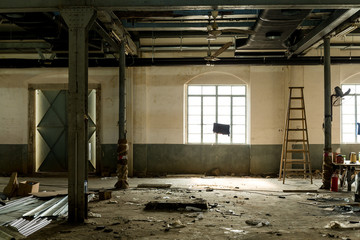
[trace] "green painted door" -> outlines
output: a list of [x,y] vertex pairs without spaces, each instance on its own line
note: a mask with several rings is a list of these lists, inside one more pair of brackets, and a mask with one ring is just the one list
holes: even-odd
[[[36,117],[35,121],[36,125],[36,168],[38,172],[66,172],[68,167],[67,162],[67,94],[67,90],[36,90]],[[88,132],[89,140],[89,171],[94,171],[96,164],[96,90],[89,90],[89,113],[88,124],[89,128]]]

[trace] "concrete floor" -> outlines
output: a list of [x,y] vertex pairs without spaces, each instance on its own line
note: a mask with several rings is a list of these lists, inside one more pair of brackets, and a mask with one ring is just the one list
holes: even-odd
[[[360,239],[360,231],[359,224],[349,224],[360,220],[360,213],[353,207],[353,211],[345,210],[341,207],[352,203],[353,193],[321,191],[317,194],[311,193],[284,193],[283,190],[317,190],[321,185],[321,179],[315,179],[314,184],[310,184],[310,180],[302,179],[287,179],[285,184],[274,178],[202,177],[172,178],[129,178],[130,190],[113,191],[111,200],[89,202],[89,212],[101,214],[100,218],[90,217],[83,226],[71,226],[64,222],[56,222],[27,238],[30,239],[165,239],[330,239],[334,238],[345,239]],[[144,205],[150,201],[188,201],[197,198],[204,198],[214,207],[205,212],[169,211],[144,211]],[[61,190],[67,188],[67,178],[60,178],[48,177],[44,178],[19,178],[19,180],[31,180],[40,182],[40,191]],[[116,178],[89,178],[89,190],[95,190],[102,188],[108,189],[113,187]],[[135,187],[141,183],[171,183],[172,187],[168,189],[142,189]],[[325,227],[332,221],[338,221],[350,229],[329,229]],[[266,226],[253,226],[248,224],[249,220],[262,221]],[[0,182],[0,190],[6,185],[8,178],[1,177]]]

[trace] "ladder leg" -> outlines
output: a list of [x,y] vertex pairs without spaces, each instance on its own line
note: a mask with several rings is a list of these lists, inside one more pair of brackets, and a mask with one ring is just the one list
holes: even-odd
[[286,172],[286,167],[287,165],[286,158],[285,156],[284,162],[283,177],[283,184],[285,184]]

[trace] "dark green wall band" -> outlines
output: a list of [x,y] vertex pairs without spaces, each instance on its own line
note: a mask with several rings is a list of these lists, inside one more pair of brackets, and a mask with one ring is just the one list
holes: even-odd
[[[222,174],[227,175],[233,174],[237,176],[248,175],[278,174],[280,161],[282,145],[204,145],[170,144],[134,144],[133,150],[134,164],[134,176],[154,176],[170,174],[202,174],[216,168],[218,168]],[[21,173],[25,173],[28,156],[27,153],[28,149],[26,144],[0,144],[0,174],[7,175],[14,171]],[[102,172],[111,174],[116,172],[117,148],[117,144],[102,144],[101,149],[102,156],[100,167]],[[310,144],[310,153],[313,170],[321,170],[322,166],[323,144]],[[360,152],[359,144],[343,144],[345,145],[333,144],[333,152],[338,148],[342,148],[342,153],[347,155],[351,152]]]

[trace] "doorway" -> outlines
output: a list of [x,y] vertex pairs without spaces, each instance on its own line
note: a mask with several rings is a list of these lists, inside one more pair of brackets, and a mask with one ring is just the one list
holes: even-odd
[[[68,172],[67,147],[68,128],[67,111],[68,97],[66,89],[56,88],[56,86],[46,87],[37,86],[32,88],[34,101],[32,105],[34,106],[33,117],[34,118],[31,131],[33,132],[33,141],[28,141],[33,143],[32,149],[33,149],[32,159],[33,163],[32,170],[39,173],[50,172]],[[88,169],[89,172],[95,172],[100,160],[99,123],[99,109],[98,109],[100,98],[100,87],[92,88],[89,85],[88,98],[88,142],[89,146]]]

